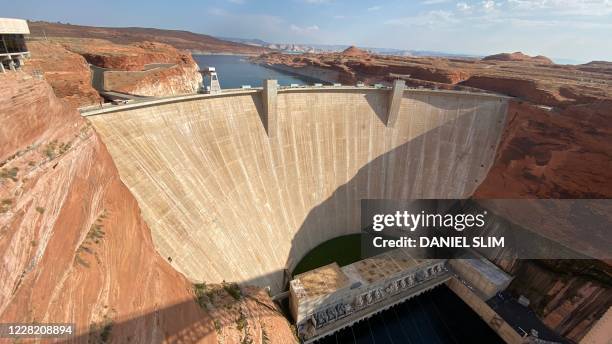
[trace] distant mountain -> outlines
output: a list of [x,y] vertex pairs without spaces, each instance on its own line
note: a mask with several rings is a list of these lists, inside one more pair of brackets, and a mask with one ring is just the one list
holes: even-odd
[[514,52],[512,53],[501,53],[484,57],[482,60],[487,61],[491,60],[494,61],[511,61],[530,62],[544,64],[553,64],[553,61],[546,57],[541,55],[533,56],[526,55],[521,52]]
[[260,39],[246,39],[242,38],[226,37],[221,37],[219,36],[215,38],[217,38],[222,40],[227,41],[244,44],[256,46],[260,46],[264,47],[270,45],[271,43],[265,41]]
[[230,42],[207,35],[178,30],[168,30],[151,28],[129,27],[118,28],[112,27],[98,27],[66,24],[41,21],[31,21],[28,23],[32,37],[52,37],[89,38],[105,39],[114,43],[125,44],[147,41],[154,41],[169,44],[178,49],[189,50],[196,53],[219,53],[234,54],[257,55],[269,50],[263,47],[245,44],[238,42]]
[[[238,43],[247,44],[290,53],[324,53],[328,52],[333,53],[341,52],[350,47],[350,45],[316,44],[286,43],[272,43],[259,39],[248,39],[228,37],[217,37],[220,39]],[[471,59],[480,58],[483,56],[464,54],[459,54],[431,51],[407,50],[387,48],[364,47],[360,49],[376,54],[383,55],[406,56],[441,57],[456,58],[469,58]]]

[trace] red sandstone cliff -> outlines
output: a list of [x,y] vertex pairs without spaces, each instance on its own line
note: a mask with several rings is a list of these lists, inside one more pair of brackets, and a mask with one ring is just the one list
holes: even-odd
[[475,192],[474,197],[483,198],[612,198],[612,120],[612,99],[595,103],[571,106],[553,112],[524,102],[511,102],[508,111],[507,124],[500,143],[494,165],[485,179]]
[[143,42],[127,45],[115,44],[104,40],[94,39],[81,39],[77,40],[64,40],[63,45],[71,51],[80,54],[93,66],[103,68],[101,77],[103,85],[97,86],[106,91],[115,91],[134,95],[160,97],[184,94],[192,94],[197,92],[202,79],[198,66],[189,53],[178,50],[170,45],[154,42]]
[[4,90],[0,103],[0,162],[1,166],[0,189],[0,253],[2,264],[0,271],[0,322],[75,322],[82,342],[110,339],[115,342],[153,343],[168,339],[178,339],[187,334],[196,334],[204,342],[215,343],[212,319],[195,304],[190,284],[155,252],[148,227],[142,219],[137,203],[120,179],[109,154],[92,128],[74,109],[56,98],[48,84],[19,72],[0,75]]
[[[197,93],[202,78],[197,65],[189,53],[180,51],[169,45],[155,42],[143,42],[127,45],[116,44],[100,39],[60,39],[49,41],[35,41],[29,44],[33,56],[26,65],[27,72],[41,71],[43,76],[52,86],[57,96],[68,101],[73,106],[97,105],[102,99],[94,86],[101,91],[114,91],[143,96],[154,96],[158,97],[175,95]],[[93,79],[89,64],[100,68],[98,77]]]
[[56,43],[41,41],[28,42],[28,47],[31,53],[31,58],[26,61],[25,70],[32,74],[34,71],[41,72],[43,76],[52,87],[57,96],[67,101],[74,107],[85,106],[99,103],[102,99],[97,92],[91,85],[91,81],[92,75],[86,60],[78,54],[69,51],[60,44]]

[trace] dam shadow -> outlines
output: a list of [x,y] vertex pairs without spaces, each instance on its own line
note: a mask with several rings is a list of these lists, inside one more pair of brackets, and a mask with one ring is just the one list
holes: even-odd
[[[471,142],[470,138],[460,136],[473,134],[480,130],[468,130],[470,126],[489,125],[489,128],[482,129],[481,134],[491,135],[490,129],[495,126],[490,123],[485,124],[473,118],[474,114],[469,111],[378,156],[358,169],[355,175],[335,190],[332,195],[310,210],[292,240],[289,254],[285,264],[285,276],[290,276],[297,263],[312,249],[326,241],[343,235],[360,233],[364,229],[361,225],[361,199],[425,199],[468,198],[480,182],[485,179],[487,170],[495,155],[495,150],[498,139],[490,140],[494,146],[479,147],[479,153],[466,158]],[[436,108],[447,110],[449,104],[434,97],[430,97],[425,94],[418,98]],[[377,115],[384,124],[388,118],[380,103],[372,108],[379,108]],[[451,148],[456,149],[452,154],[444,154],[440,151]],[[288,280],[283,280],[283,290],[287,288]],[[466,107],[473,111],[475,107]],[[469,123],[467,130],[465,123]]]
[[[240,299],[216,308],[213,319],[211,310],[199,306],[194,298],[177,303],[165,306],[159,309],[118,321],[103,323],[96,326],[90,325],[89,330],[76,336],[54,342],[66,344],[120,342],[121,338],[127,342],[146,343],[155,342],[153,338],[134,338],[134,331],[155,324],[172,323],[165,328],[163,343],[176,344],[185,344],[205,342],[216,343],[216,334],[225,326],[236,326],[240,316],[238,311],[228,315],[227,310],[238,309],[242,301],[253,302],[260,306],[255,309],[250,304],[248,308],[247,325],[250,318],[262,323],[268,318],[281,316],[288,317],[279,306],[264,303],[249,295],[243,295]],[[255,285],[283,273],[279,271],[240,283],[244,285]],[[115,334],[122,334],[118,339]],[[180,317],[184,321],[176,321]],[[154,333],[151,330],[148,334]]]

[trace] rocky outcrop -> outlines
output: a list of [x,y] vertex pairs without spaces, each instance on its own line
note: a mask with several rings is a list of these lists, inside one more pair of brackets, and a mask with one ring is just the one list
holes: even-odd
[[554,64],[554,62],[548,58],[544,56],[540,55],[535,56],[531,56],[524,54],[521,52],[516,52],[512,53],[503,53],[492,55],[487,56],[481,59],[484,61],[510,61],[527,62],[543,64]]
[[541,88],[535,80],[516,77],[511,77],[489,76],[477,75],[466,80],[461,84],[469,87],[478,88],[528,100],[537,104],[541,104],[551,106],[559,106],[563,100],[554,94]]
[[71,107],[56,98],[47,83],[18,72],[0,75],[3,91],[0,107],[0,120],[7,125],[0,126],[0,262],[0,322],[68,322],[77,324],[77,342],[100,342],[104,341],[152,343],[194,335],[203,342],[214,343],[216,336],[211,318],[195,303],[190,283],[155,252],[149,230],[142,218],[136,201],[121,181],[111,157],[90,125]]
[[291,326],[279,308],[272,301],[265,290],[257,287],[241,287],[232,283],[224,283],[220,284],[196,284],[196,291],[198,303],[211,314],[214,320],[214,325],[219,343],[298,343]]
[[198,68],[195,64],[180,64],[169,66],[160,67],[138,72],[122,71],[108,71],[104,72],[105,86],[106,90],[119,92],[142,96],[162,97],[185,94],[192,94],[196,93],[202,80],[202,75],[198,72]]
[[75,39],[73,40],[63,40],[63,45],[71,51],[81,55],[91,64],[98,67],[126,71],[140,71],[144,69],[146,65],[153,64],[189,64],[194,62],[189,53],[182,52],[171,46],[166,44],[148,41],[131,44],[116,44],[106,40],[98,39]]
[[97,91],[92,87],[91,82],[92,75],[90,69],[86,60],[80,55],[70,51],[60,44],[46,41],[32,41],[27,43],[32,56],[23,68],[28,72],[32,74],[40,72],[44,78],[52,87],[55,94],[60,98],[64,99],[71,105],[75,107],[97,104],[102,100]]
[[[115,91],[142,96],[153,96],[158,97],[196,93],[202,80],[198,66],[189,53],[180,51],[169,45],[155,42],[142,42],[130,45],[115,44],[108,41],[97,39],[66,39],[59,41],[35,41],[28,44],[33,55],[24,68],[30,74],[41,73],[42,77],[50,83],[56,95],[75,107],[99,104],[103,100],[94,86],[101,91]],[[89,64],[100,68],[100,80],[99,85],[93,80]]]
[[589,104],[576,105],[557,111],[553,111],[524,102],[511,102],[508,111],[507,124],[498,149],[494,165],[476,191],[474,197],[481,198],[612,198],[612,171],[609,167],[612,162],[612,100]]
[[127,45],[115,44],[108,41],[97,39],[80,39],[76,40],[64,40],[62,44],[72,52],[80,54],[92,65],[101,68],[103,85],[97,85],[101,90],[127,93],[132,95],[161,97],[175,95],[196,93],[202,80],[197,64],[189,53],[180,51],[169,45],[155,42],[143,42]]
[[351,46],[341,52],[341,55],[346,56],[351,56],[356,57],[367,56],[368,54],[367,52],[354,46]]

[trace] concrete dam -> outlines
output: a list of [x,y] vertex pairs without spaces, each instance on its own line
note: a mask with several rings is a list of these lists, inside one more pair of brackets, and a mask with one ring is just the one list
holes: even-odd
[[270,88],[235,90],[213,95],[197,95],[159,99],[93,111],[86,114],[109,149],[123,181],[135,196],[152,233],[157,250],[178,270],[194,281],[219,282],[223,280],[270,286],[273,293],[284,289],[288,274],[308,251],[331,238],[360,231],[360,199],[468,198],[485,177],[493,161],[506,118],[507,98],[489,94],[420,89],[353,87]]

